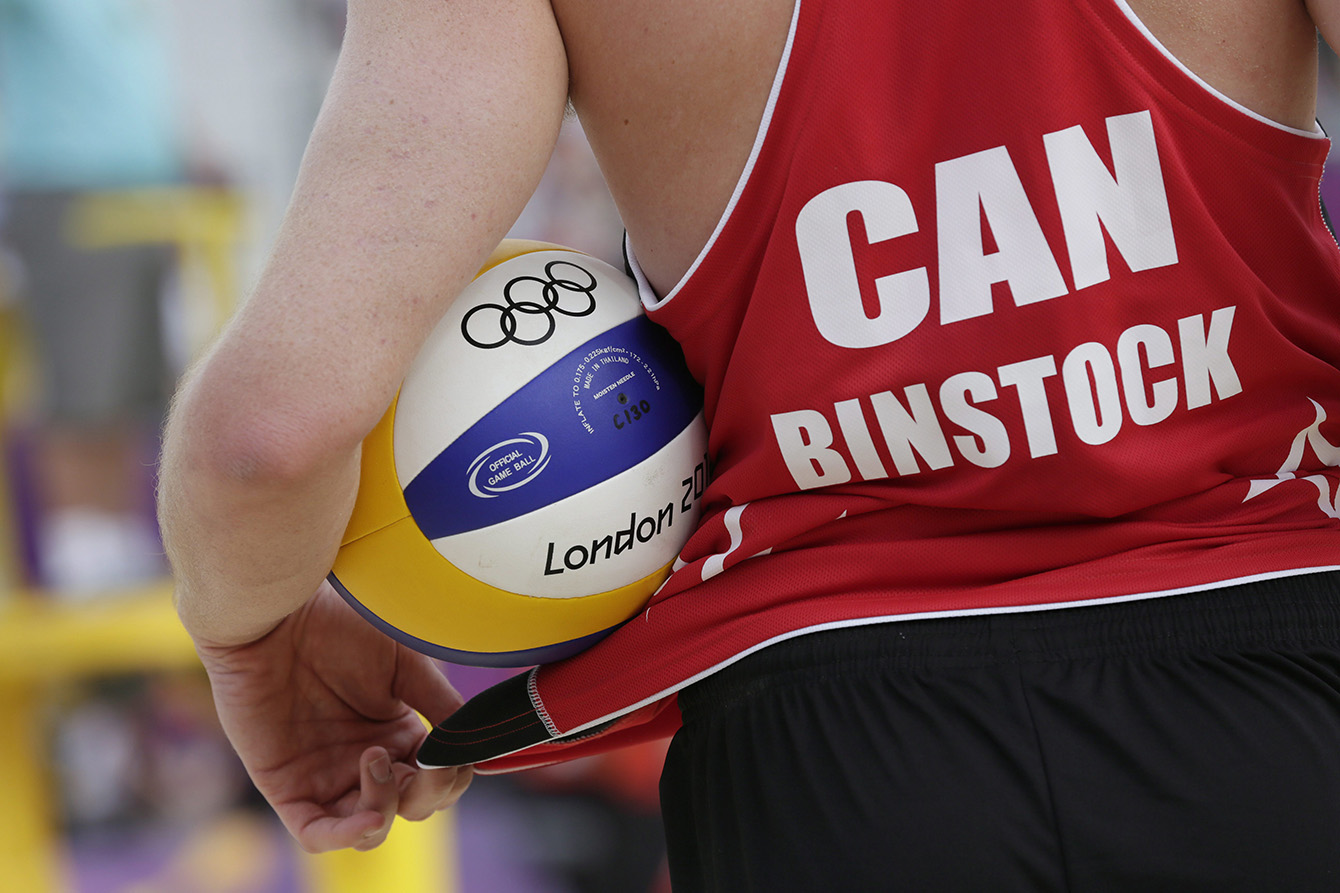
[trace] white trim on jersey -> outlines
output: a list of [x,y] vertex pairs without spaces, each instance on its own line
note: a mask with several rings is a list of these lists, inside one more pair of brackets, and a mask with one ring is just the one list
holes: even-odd
[[801,0],[796,0],[786,42],[750,154],[727,205],[719,218],[714,230],[686,273],[664,298],[658,297],[637,262],[631,241],[625,233],[625,255],[635,278],[642,301],[647,310],[655,310],[670,301],[692,277],[715,243],[730,217],[748,181],[765,140],[788,65],[799,19]]
[[[1031,612],[1114,604],[1207,591],[1272,579],[1280,579],[1307,574],[1340,571],[1340,564],[1258,574],[1195,586],[1168,590],[1069,602],[869,617],[828,622],[790,631],[756,644],[727,659],[635,703],[628,705],[567,731],[558,731],[540,700],[533,669],[529,687],[532,701],[551,735],[570,739],[670,696],[765,648],[806,634],[885,623],[895,623],[903,621]],[[477,773],[484,775],[509,773],[517,769],[490,770],[486,761],[475,768]],[[489,760],[510,756],[528,750],[530,745],[496,755]],[[536,766],[560,762],[565,758],[559,757]]]
[[1210,95],[1243,114],[1253,119],[1285,132],[1315,139],[1325,139],[1326,135],[1318,122],[1314,124],[1315,130],[1309,131],[1283,124],[1254,111],[1222,93],[1189,68],[1152,34],[1125,0],[1111,0],[1143,35],[1149,43]]
[[903,621],[1031,612],[1114,604],[1214,590],[1272,579],[1279,579],[1308,574],[1340,571],[1340,564],[1265,573],[1177,589],[1065,602],[978,609],[956,610],[858,618],[828,622],[787,632],[757,644],[721,662],[642,700],[563,733],[564,737],[576,735],[663,699],[722,670],[740,660],[769,646],[806,634],[839,629]]

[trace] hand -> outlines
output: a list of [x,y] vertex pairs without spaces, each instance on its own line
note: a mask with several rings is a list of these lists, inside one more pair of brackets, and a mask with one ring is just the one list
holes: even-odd
[[427,731],[418,713],[436,723],[455,711],[463,701],[431,659],[391,640],[359,616],[325,583],[309,601],[261,639],[239,646],[196,644],[208,673],[221,723],[253,781],[302,847],[310,853],[349,847],[365,851],[384,841],[396,816],[418,821],[456,802],[470,782],[470,768],[418,770],[413,758]]

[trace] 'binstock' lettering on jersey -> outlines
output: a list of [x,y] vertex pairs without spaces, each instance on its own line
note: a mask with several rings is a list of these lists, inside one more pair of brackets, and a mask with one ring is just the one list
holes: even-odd
[[[1236,307],[1228,306],[1207,315],[1179,319],[1175,333],[1147,323],[1124,330],[1112,350],[1097,341],[1077,345],[1058,361],[1055,355],[1040,356],[987,371],[967,370],[939,382],[919,382],[904,388],[901,397],[889,389],[838,402],[826,410],[802,409],[770,416],[779,451],[798,488],[806,489],[891,476],[877,450],[865,406],[873,414],[878,435],[894,464],[893,473],[900,477],[950,467],[960,458],[980,468],[997,468],[1026,448],[1027,459],[1058,454],[1057,420],[1067,420],[1075,440],[1094,447],[1113,440],[1126,422],[1145,427],[1166,421],[1177,409],[1194,410],[1242,393],[1243,387],[1228,350]],[[1013,444],[1001,417],[1021,418],[1024,432],[1023,444]],[[1051,396],[1045,382],[1060,376],[1059,398]],[[945,420],[968,433],[946,436]],[[996,415],[982,408],[997,402],[1004,411]],[[834,432],[842,434],[840,448]]]

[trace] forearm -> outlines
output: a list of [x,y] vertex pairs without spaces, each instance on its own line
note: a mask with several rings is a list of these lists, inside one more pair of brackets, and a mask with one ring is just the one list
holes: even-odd
[[567,70],[560,37],[546,0],[353,0],[344,50],[271,258],[251,298],[183,387],[168,425],[160,483],[160,507],[167,550],[178,581],[179,612],[197,640],[228,644],[252,641],[309,598],[330,567],[356,491],[358,444],[384,412],[425,336],[510,226],[538,182],[562,121]]

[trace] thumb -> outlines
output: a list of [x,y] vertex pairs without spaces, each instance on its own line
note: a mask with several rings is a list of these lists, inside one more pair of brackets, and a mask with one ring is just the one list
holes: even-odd
[[406,652],[397,670],[394,694],[433,724],[440,722],[461,706],[464,701],[437,663],[424,655]]

